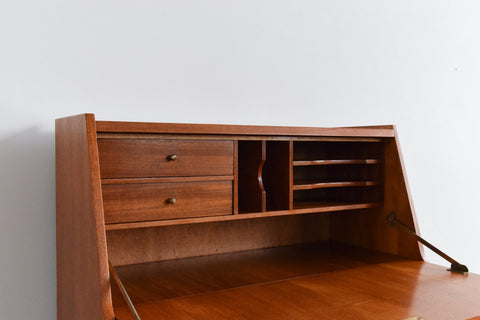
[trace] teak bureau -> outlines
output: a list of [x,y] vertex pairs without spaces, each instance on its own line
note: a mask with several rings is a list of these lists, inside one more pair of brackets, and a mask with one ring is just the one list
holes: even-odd
[[413,316],[429,319],[466,319],[480,315],[480,277],[474,274],[453,274],[442,267],[423,262],[423,248],[412,236],[387,222],[388,213],[395,212],[397,219],[414,231],[418,230],[395,129],[391,126],[336,128],[318,128],[177,124],[96,121],[93,114],[84,114],[56,120],[57,289],[58,320],[129,319],[331,319],[402,319]]

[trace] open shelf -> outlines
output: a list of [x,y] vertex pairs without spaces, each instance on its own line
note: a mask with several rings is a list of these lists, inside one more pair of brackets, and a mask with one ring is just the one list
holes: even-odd
[[304,166],[325,165],[334,165],[355,164],[376,164],[380,163],[380,160],[376,159],[334,159],[330,160],[299,160],[293,161],[293,166]]
[[369,203],[367,202],[363,203],[359,202],[355,203],[340,202],[312,201],[295,201],[294,203],[293,212],[298,214],[305,213],[320,213],[340,211],[351,210],[357,210],[362,209],[373,208],[381,206],[381,203],[374,203],[376,202]]
[[381,205],[380,203],[372,202],[349,202],[303,201],[295,201],[294,204],[293,210],[284,210],[260,212],[255,212],[217,216],[177,219],[173,219],[150,221],[145,221],[125,223],[116,223],[106,224],[104,228],[108,231],[115,230],[133,229],[155,227],[189,224],[194,224],[212,222],[230,221],[261,218],[286,216],[313,213],[325,213],[348,210],[356,210],[377,207]]
[[379,184],[377,181],[351,181],[329,182],[323,182],[303,181],[296,181],[293,187],[293,190],[305,190],[321,188],[327,188],[350,187],[360,187],[375,186]]
[[296,162],[326,160],[332,160],[333,165],[337,160],[344,161],[362,161],[370,159],[381,159],[382,142],[354,142],[332,141],[295,141],[293,147],[293,161]]
[[356,204],[352,208],[362,208],[366,205],[382,203],[384,178],[383,153],[383,144],[378,142],[356,141],[293,141],[292,175],[293,209],[300,208],[305,211],[311,209],[316,210],[323,209],[325,204],[333,203],[350,204]]

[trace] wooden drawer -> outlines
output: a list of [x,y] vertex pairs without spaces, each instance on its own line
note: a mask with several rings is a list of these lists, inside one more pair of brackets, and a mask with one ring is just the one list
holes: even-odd
[[[115,223],[169,219],[209,216],[232,214],[232,181],[209,181],[207,182],[195,182],[161,183],[137,184],[107,184],[102,186],[105,218],[105,223]],[[175,204],[169,203],[169,199],[175,199]]]
[[[101,178],[128,178],[151,177],[184,176],[233,175],[233,141],[201,140],[168,140],[146,139],[100,138],[98,142]],[[174,154],[175,160],[170,159]]]

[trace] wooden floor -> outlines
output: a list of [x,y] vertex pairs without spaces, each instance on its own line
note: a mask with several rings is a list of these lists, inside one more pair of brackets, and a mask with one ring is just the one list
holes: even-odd
[[[136,265],[118,267],[117,271],[133,301],[142,320],[161,319],[246,319],[250,320],[271,319],[280,320],[347,319],[403,319],[416,316],[426,320],[465,319],[480,316],[480,276],[475,274],[460,275],[447,272],[446,268],[428,263],[408,260],[351,247],[324,243],[284,247]],[[112,283],[115,312],[119,320],[133,319],[116,287]]]

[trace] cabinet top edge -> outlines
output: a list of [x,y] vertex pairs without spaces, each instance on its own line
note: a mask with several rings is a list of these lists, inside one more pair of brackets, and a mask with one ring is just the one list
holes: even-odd
[[116,133],[156,133],[179,134],[204,134],[227,135],[244,135],[293,136],[331,136],[354,137],[395,137],[395,127],[391,125],[368,126],[362,127],[300,127],[278,126],[242,125],[206,124],[166,123],[140,122],[104,121],[96,121],[97,132]]

